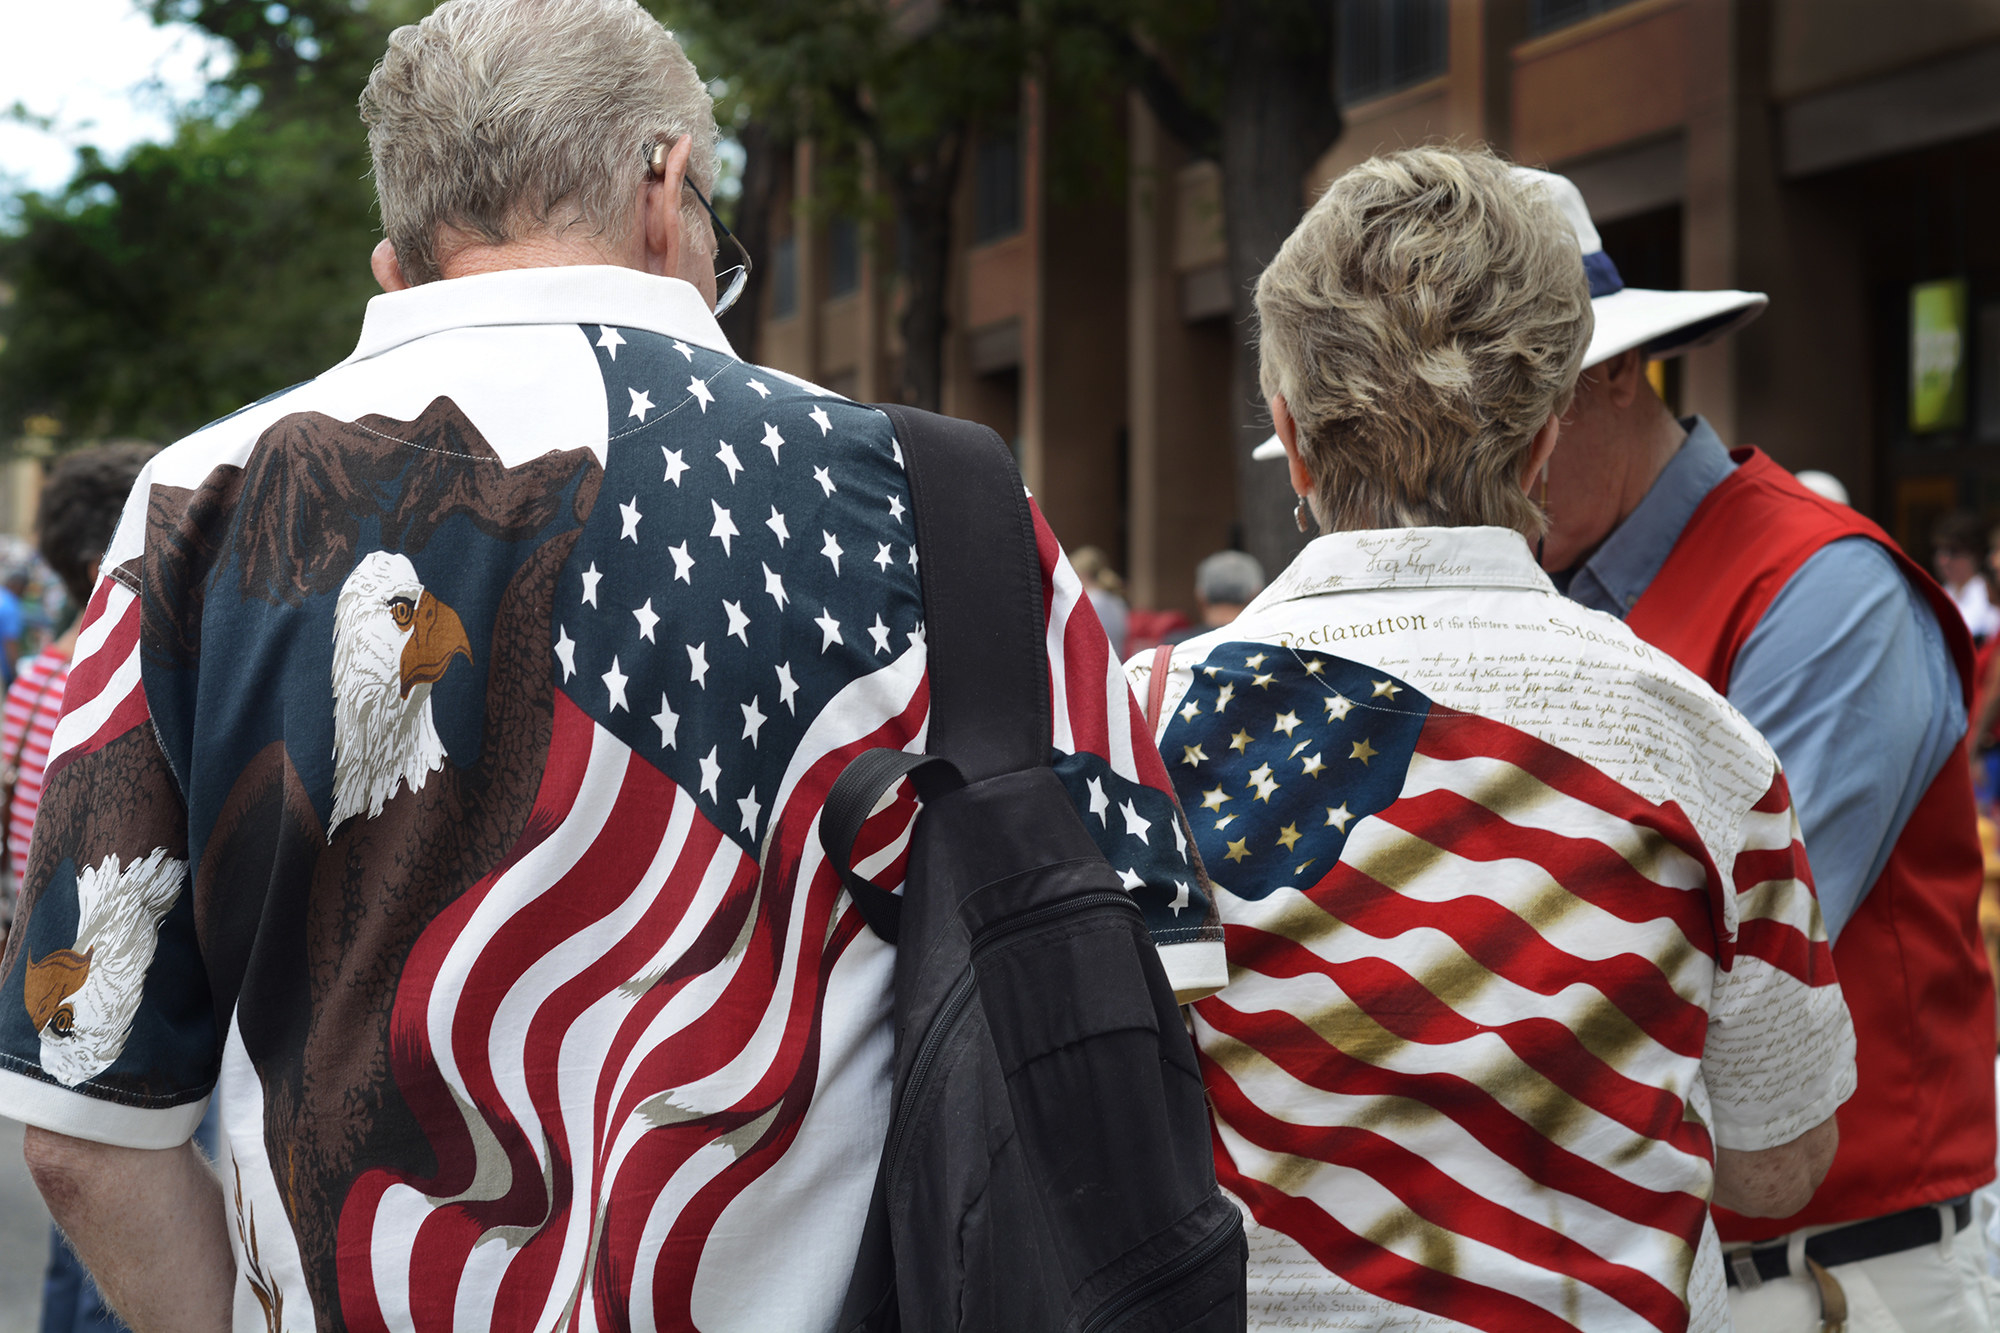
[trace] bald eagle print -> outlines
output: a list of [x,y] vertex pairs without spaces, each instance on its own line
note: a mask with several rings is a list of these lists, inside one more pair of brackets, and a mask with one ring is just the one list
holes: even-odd
[[[0,1112],[47,1105],[114,1142],[178,1143],[216,1089],[228,1142],[238,1330],[814,1329],[834,1318],[888,1119],[890,948],[864,929],[814,836],[826,790],[854,754],[923,744],[929,702],[918,558],[900,447],[883,415],[676,337],[629,326],[539,324],[447,331],[351,364],[206,429],[156,458],[130,503],[88,611],[51,757],[20,922],[0,972]],[[1082,807],[1122,811],[1090,823],[1159,930],[1199,937],[1207,906],[1174,899],[1193,874],[1177,840],[1169,785],[1081,590],[1042,531],[1059,773]],[[876,814],[856,850],[865,873],[898,884],[915,803],[905,796]]]

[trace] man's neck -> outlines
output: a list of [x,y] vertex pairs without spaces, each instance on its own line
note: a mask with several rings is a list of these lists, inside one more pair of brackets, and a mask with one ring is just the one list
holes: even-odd
[[469,243],[449,251],[439,264],[443,278],[450,279],[518,269],[586,265],[618,264],[621,260],[607,254],[588,238],[578,237],[537,235],[495,244]]
[[1613,530],[1624,523],[1638,507],[1686,441],[1688,432],[1664,405],[1654,400],[1657,411],[1648,413],[1643,421],[1636,423],[1632,433],[1633,447],[1629,454],[1631,464],[1620,492],[1620,504]]

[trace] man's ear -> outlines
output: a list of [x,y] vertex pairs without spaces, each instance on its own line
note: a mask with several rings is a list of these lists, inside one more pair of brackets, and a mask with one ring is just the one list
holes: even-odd
[[392,244],[386,237],[373,250],[370,261],[371,270],[376,280],[385,293],[394,293],[407,289],[411,284],[406,280]]
[[1295,494],[1309,499],[1313,492],[1312,480],[1302,460],[1297,441],[1296,423],[1282,394],[1275,394],[1268,401],[1274,430],[1286,452],[1288,476]]
[[682,189],[691,155],[692,136],[683,135],[654,160],[660,165],[642,189],[640,205],[642,234],[645,247],[645,271],[660,276],[678,275],[681,265],[681,248],[684,228],[681,206]]
[[1620,409],[1630,406],[1641,391],[1651,392],[1651,386],[1646,377],[1646,358],[1643,348],[1631,348],[1606,362],[1599,368],[1603,381],[1603,392],[1609,395],[1612,405]]

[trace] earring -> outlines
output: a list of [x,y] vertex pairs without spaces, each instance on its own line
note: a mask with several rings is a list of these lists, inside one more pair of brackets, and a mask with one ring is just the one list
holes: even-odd
[[1310,535],[1313,531],[1313,519],[1306,497],[1300,496],[1297,501],[1294,512],[1295,522],[1300,533]]
[[1548,466],[1546,462],[1541,472],[1541,491],[1537,502],[1544,515],[1544,525],[1542,534],[1538,538],[1535,555],[1538,567],[1544,567],[1544,558],[1546,539],[1548,487],[1549,483]]

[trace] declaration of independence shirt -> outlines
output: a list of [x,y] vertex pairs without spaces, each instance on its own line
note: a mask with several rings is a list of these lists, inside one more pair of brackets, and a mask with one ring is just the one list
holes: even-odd
[[[354,356],[320,377],[202,430],[154,459],[132,497],[88,610],[51,754],[23,912],[0,972],[0,1113],[81,1137],[145,1148],[181,1143],[220,1080],[238,1329],[825,1329],[843,1296],[888,1117],[892,950],[864,928],[819,849],[816,820],[831,780],[866,747],[923,748],[929,700],[922,599],[902,451],[884,415],[736,359],[693,287],[617,268],[551,268],[466,277],[376,298]],[[1056,772],[1149,920],[1177,989],[1221,983],[1220,932],[1180,834],[1166,776],[1078,580],[1040,527]],[[877,813],[855,849],[862,874],[900,886],[914,805],[906,795]]]
[[[1226,988],[1194,1006],[1196,1036],[1218,1129],[1218,1175],[1250,1213],[1253,1329],[1727,1330],[1720,1248],[1708,1211],[1716,1146],[1752,1151],[1779,1145],[1824,1121],[1854,1090],[1853,1041],[1781,771],[1755,730],[1706,685],[1613,620],[1558,596],[1516,532],[1474,527],[1345,533],[1320,537],[1233,623],[1178,647],[1162,712],[1161,745],[1219,899],[1230,969]],[[1129,664],[1143,696],[1151,669]]]

